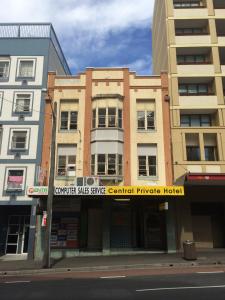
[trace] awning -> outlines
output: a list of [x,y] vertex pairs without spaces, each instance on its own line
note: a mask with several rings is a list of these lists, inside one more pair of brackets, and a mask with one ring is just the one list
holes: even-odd
[[224,185],[225,187],[225,174],[223,173],[216,174],[214,173],[188,173],[185,178],[184,185],[211,185],[218,186]]

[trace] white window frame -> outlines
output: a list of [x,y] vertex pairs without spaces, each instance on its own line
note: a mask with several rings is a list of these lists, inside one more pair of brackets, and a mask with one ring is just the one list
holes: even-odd
[[[139,109],[141,110],[137,110],[137,130],[140,131],[155,131],[156,129],[156,120],[155,111],[151,110],[143,110]],[[148,126],[148,114],[149,112],[154,113],[154,127],[149,129],[147,128]],[[139,113],[142,112],[144,113],[144,128],[139,128],[138,125],[138,113]]]
[[[123,176],[123,155],[118,153],[110,153],[106,154],[102,153],[91,154],[91,167],[92,171],[91,172],[93,176],[107,176],[112,177],[119,176]],[[98,174],[98,155],[103,155],[105,156],[105,160],[104,167],[105,171],[104,174]],[[109,164],[110,166],[109,159],[109,155],[115,155],[115,174],[109,174]],[[122,158],[122,163],[121,167],[122,171],[122,174],[119,174],[120,167],[119,162],[119,158],[120,154]],[[94,157],[94,163],[93,165],[92,157]],[[94,170],[93,168],[94,166]]]
[[8,64],[8,68],[7,73],[5,77],[0,77],[0,80],[7,80],[9,78],[10,70],[10,59],[0,59],[0,62],[7,62]]
[[[9,147],[11,151],[24,151],[28,150],[29,138],[30,136],[29,135],[30,131],[27,129],[22,128],[18,128],[16,129],[11,129],[10,143]],[[26,141],[25,148],[14,148],[12,147],[13,143],[13,138],[14,132],[26,132]]]
[[[69,131],[74,131],[78,130],[78,112],[77,110],[61,110],[60,113],[60,117],[59,130],[64,132]],[[75,129],[70,129],[71,123],[71,114],[73,113],[76,112],[77,114],[77,121],[76,126],[77,128]],[[61,126],[62,115],[63,111],[64,113],[68,113],[67,124],[67,129],[62,129]]]
[[[58,144],[57,149],[56,169],[56,176],[59,177],[65,177],[69,176],[67,174],[68,169],[72,167],[74,169],[71,171],[75,171],[75,175],[76,174],[77,156],[77,146],[76,144],[71,145],[69,144]],[[65,157],[66,159],[65,174],[60,175],[58,171],[59,169],[59,157]],[[60,154],[59,151],[60,148],[67,148],[69,146],[73,146],[70,148],[72,148],[76,149],[75,151],[74,149],[74,154],[66,153]],[[69,162],[69,157],[73,157],[75,161],[75,163],[71,164]]]
[[[12,167],[7,167],[6,170],[5,182],[4,189],[7,191],[21,191],[25,190],[25,186],[26,172],[26,168]],[[22,188],[9,188],[8,186],[8,182],[9,172],[12,171],[23,171],[23,181],[21,187]]]
[[[31,110],[32,104],[32,100],[33,94],[32,92],[28,92],[24,91],[25,92],[17,92],[15,93],[14,102],[14,107],[13,112],[16,114],[27,114],[31,113],[32,109]],[[19,98],[16,98],[20,95],[28,95],[30,96],[29,111],[19,111],[15,110],[17,109],[17,99]]]
[[[17,70],[17,75],[16,73],[17,78],[22,78],[26,79],[26,78],[30,79],[28,78],[33,78],[35,77],[36,63],[36,59],[34,58],[20,58],[18,59]],[[20,70],[21,62],[28,62],[31,61],[33,62],[33,65],[32,76],[20,76]]]

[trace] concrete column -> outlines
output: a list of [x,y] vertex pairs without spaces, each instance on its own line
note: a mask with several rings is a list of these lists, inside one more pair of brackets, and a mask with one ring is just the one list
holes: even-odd
[[211,43],[214,44],[218,43],[218,39],[217,35],[216,24],[214,19],[209,19],[209,29],[211,37]]
[[42,222],[42,215],[37,215],[36,220],[36,230],[35,241],[34,258],[35,260],[39,261],[43,259],[44,251],[44,247],[45,231],[45,227],[43,227],[41,226]]
[[223,146],[222,141],[222,134],[219,132],[217,135],[217,147],[218,151],[219,161],[223,161],[224,160],[223,155],[223,148],[222,144]]
[[169,203],[169,208],[166,212],[166,225],[167,243],[167,251],[168,253],[172,253],[176,252],[177,248],[176,233],[176,226],[175,217],[176,219],[175,212],[175,206],[174,199],[172,199]]
[[208,9],[208,12],[209,16],[214,16],[215,15],[213,3],[213,0],[206,0]]
[[174,45],[175,43],[175,24],[174,20],[167,20],[168,36],[167,34],[168,40],[168,44],[170,45]]
[[103,254],[109,254],[110,252],[110,238],[111,220],[111,200],[105,199],[103,199],[103,226],[102,243]]
[[171,96],[172,100],[171,98],[172,105],[179,105],[179,99],[178,84],[178,78],[172,77],[171,80],[171,84],[170,86],[171,90],[170,90],[171,92]]
[[213,62],[215,69],[215,73],[221,73],[220,57],[219,56],[219,48],[217,47],[212,47],[212,54]]
[[167,13],[168,17],[173,17],[174,16],[173,11],[173,0],[164,0],[165,2]]
[[199,139],[200,153],[200,158],[201,160],[205,160],[205,156],[204,145],[204,140],[203,133],[199,133]]
[[223,86],[222,77],[216,76],[215,79],[215,85],[217,100],[219,105],[224,105],[224,99],[223,90]]
[[34,246],[35,242],[36,224],[36,210],[37,204],[35,199],[31,207],[30,224],[29,229],[29,233],[28,250],[28,259],[34,259]]
[[172,74],[177,74],[177,64],[176,49],[174,46],[173,48],[169,48],[169,56],[170,70]]

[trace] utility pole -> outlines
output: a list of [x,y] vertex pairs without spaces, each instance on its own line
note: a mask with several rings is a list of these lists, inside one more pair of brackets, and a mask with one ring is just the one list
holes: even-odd
[[45,243],[44,248],[43,267],[46,268],[51,268],[51,262],[50,258],[51,254],[50,247],[51,238],[52,216],[52,211],[54,192],[54,188],[55,166],[55,155],[56,133],[56,129],[57,109],[57,105],[56,101],[54,104],[54,108],[52,108],[52,99],[50,99],[51,101],[52,115],[52,133],[51,148],[50,154],[51,156],[50,161],[50,165],[49,182],[48,187],[47,208],[47,222],[46,226]]

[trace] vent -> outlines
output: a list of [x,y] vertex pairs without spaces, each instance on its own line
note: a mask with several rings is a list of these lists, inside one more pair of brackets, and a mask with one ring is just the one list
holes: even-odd
[[20,115],[18,119],[20,121],[24,121],[25,118],[24,115]]

